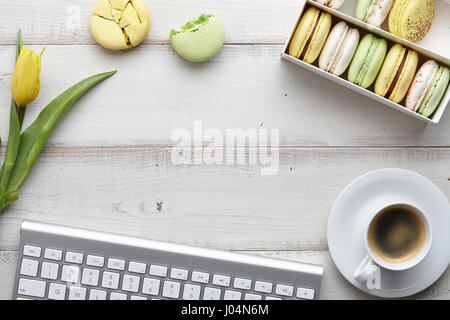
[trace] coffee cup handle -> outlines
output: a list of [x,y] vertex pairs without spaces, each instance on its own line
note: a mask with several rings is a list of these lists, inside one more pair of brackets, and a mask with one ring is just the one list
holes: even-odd
[[373,261],[369,255],[366,255],[359,265],[356,269],[353,275],[354,279],[361,284],[366,284],[368,280],[373,278],[377,272],[379,272],[380,269],[378,265]]

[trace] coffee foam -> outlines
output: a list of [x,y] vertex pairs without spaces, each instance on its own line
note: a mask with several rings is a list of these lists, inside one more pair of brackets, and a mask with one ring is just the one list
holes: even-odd
[[426,237],[426,229],[423,221],[419,214],[406,207],[399,206],[386,209],[378,214],[372,222],[369,228],[368,238],[370,247],[377,256],[384,261],[391,263],[401,263],[410,260],[419,254],[424,245]]

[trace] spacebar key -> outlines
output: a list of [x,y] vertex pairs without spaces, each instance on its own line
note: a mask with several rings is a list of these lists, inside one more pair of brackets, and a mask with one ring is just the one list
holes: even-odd
[[19,295],[23,295],[43,298],[45,295],[46,283],[42,281],[38,281],[34,280],[20,278],[18,288],[18,293]]

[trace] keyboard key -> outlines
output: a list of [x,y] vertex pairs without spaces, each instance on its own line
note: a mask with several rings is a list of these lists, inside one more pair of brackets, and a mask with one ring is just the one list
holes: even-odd
[[254,290],[258,292],[267,293],[272,293],[273,285],[272,283],[264,282],[260,281],[256,281]]
[[20,274],[23,275],[32,277],[36,277],[37,275],[39,263],[38,261],[34,260],[27,259],[23,259],[21,265]]
[[18,294],[28,296],[43,298],[45,294],[46,287],[46,283],[42,281],[41,281],[26,279],[21,278],[19,281],[18,290]]
[[75,286],[71,286],[69,290],[69,296],[68,300],[85,300],[86,296],[86,288],[77,287]]
[[298,288],[296,294],[297,298],[307,299],[309,300],[313,300],[314,298],[315,292],[313,289],[303,288]]
[[227,287],[230,285],[231,278],[227,276],[219,275],[215,275],[214,274],[212,283],[215,285]]
[[160,280],[157,279],[145,278],[143,283],[142,292],[144,294],[152,295],[157,296],[159,293],[160,284]]
[[188,278],[188,270],[180,269],[176,268],[172,268],[171,271],[170,277],[173,279],[183,280],[187,280]]
[[264,299],[267,300],[281,300],[283,299],[276,297],[268,296]]
[[137,276],[128,275],[124,275],[122,285],[122,289],[123,291],[134,292],[138,292],[139,290],[140,278]]
[[221,294],[221,290],[216,288],[206,287],[204,290],[203,300],[220,300]]
[[102,290],[92,289],[91,288],[89,296],[89,300],[106,300],[107,292]]
[[197,285],[186,284],[185,286],[184,284],[183,299],[186,300],[199,300],[200,298],[201,287]]
[[110,300],[127,300],[127,295],[122,293],[115,292],[111,292],[110,295],[109,301]]
[[120,259],[110,258],[108,260],[107,268],[111,269],[118,270],[122,271],[125,270],[125,261]]
[[120,274],[116,273],[108,272],[105,271],[103,274],[102,282],[102,286],[103,288],[114,289],[118,289],[119,285]]
[[194,282],[206,284],[209,282],[209,277],[211,276],[207,273],[195,271],[191,273],[193,274],[192,275],[191,280]]
[[234,285],[233,283],[234,288],[238,289],[249,290],[251,289],[252,281],[247,279],[237,278],[234,279]]
[[241,292],[229,290],[226,290],[224,296],[224,300],[241,300],[242,294]]
[[61,281],[71,283],[77,283],[79,279],[79,274],[80,270],[79,267],[75,266],[64,265],[62,269],[61,280]]
[[83,254],[79,253],[70,252],[66,252],[65,259],[66,262],[77,264],[82,264],[83,260]]
[[286,296],[291,297],[293,294],[293,290],[295,289],[291,286],[285,285],[280,285],[280,284],[276,286],[276,292],[274,292],[278,295]]
[[86,259],[86,265],[94,267],[97,267],[102,268],[104,265],[104,257],[100,256],[92,255],[88,255]]
[[50,283],[49,287],[48,298],[52,300],[64,300],[66,295],[66,285],[55,283]]
[[155,276],[161,277],[165,277],[167,276],[167,272],[168,268],[164,266],[155,265],[151,265],[150,268],[149,274]]
[[44,258],[49,260],[60,261],[61,261],[62,257],[62,251],[60,250],[47,248],[44,252]]
[[148,300],[146,297],[133,295],[130,297],[130,300]]
[[86,268],[83,270],[81,283],[84,285],[93,286],[98,286],[100,272],[98,270]]
[[243,299],[248,300],[262,300],[262,296],[260,295],[253,294],[247,293],[246,295],[245,293],[245,298]]
[[180,287],[181,287],[180,283],[176,282],[169,281],[165,281],[164,283],[162,296],[168,298],[178,299],[180,294]]
[[129,262],[128,271],[130,272],[142,274],[145,274],[146,272],[147,265],[144,263],[137,262],[131,261]]
[[41,272],[41,278],[53,280],[56,280],[58,277],[59,265],[55,263],[44,262],[42,263]]
[[23,249],[23,255],[25,256],[39,258],[41,255],[41,248],[36,246],[26,245],[25,245]]
[[16,300],[21,300],[30,301],[34,299],[32,299],[21,297],[17,297]]

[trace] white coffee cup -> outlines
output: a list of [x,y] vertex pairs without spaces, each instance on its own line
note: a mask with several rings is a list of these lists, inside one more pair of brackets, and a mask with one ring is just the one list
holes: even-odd
[[[374,277],[376,273],[380,271],[380,268],[395,271],[401,271],[413,268],[423,260],[430,250],[433,238],[432,230],[430,220],[425,212],[415,204],[403,202],[393,203],[383,206],[377,210],[374,210],[367,220],[364,231],[365,243],[367,254],[356,269],[353,275],[354,279],[360,283],[363,284]],[[411,258],[400,262],[394,262],[385,260],[374,252],[369,243],[369,230],[372,223],[377,216],[395,207],[402,207],[414,212],[421,218],[425,228],[425,240],[419,252]]]

